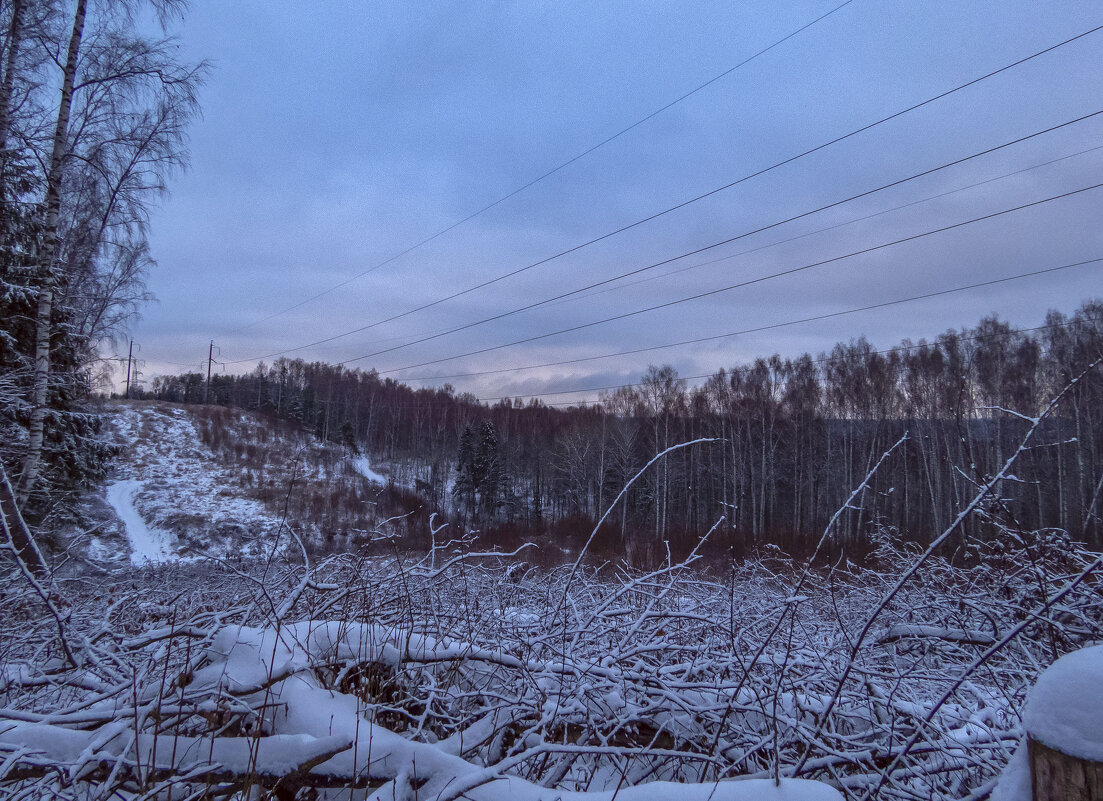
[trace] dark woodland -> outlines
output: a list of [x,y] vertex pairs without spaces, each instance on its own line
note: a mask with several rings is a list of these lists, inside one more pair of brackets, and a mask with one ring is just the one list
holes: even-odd
[[[553,525],[587,531],[629,479],[657,453],[674,444],[701,438],[717,440],[675,452],[637,482],[606,521],[606,541],[634,549],[667,541],[684,547],[723,516],[721,543],[738,551],[769,543],[799,552],[813,544],[827,521],[885,450],[906,434],[906,442],[876,476],[867,503],[841,521],[839,543],[860,550],[873,529],[887,527],[919,542],[946,526],[974,486],[1012,453],[1035,414],[1103,352],[1103,305],[1092,300],[1070,316],[1051,311],[1043,327],[1023,333],[991,316],[974,327],[879,352],[863,338],[836,345],[830,353],[787,360],[774,356],[718,372],[699,387],[689,388],[671,367],[651,367],[641,383],[606,393],[601,404],[560,408],[537,401],[503,400],[491,406],[450,390],[415,389],[376,373],[284,358],[244,375],[214,375],[209,402],[295,420],[319,438],[360,449],[395,466],[435,508],[450,509],[471,529],[539,532]],[[1103,376],[1085,375],[1042,426],[1045,443],[1020,457],[1018,479],[1001,484],[1000,512],[1022,529],[1059,528],[1096,545],[1101,541],[1100,494],[1103,477]],[[192,373],[154,379],[148,397],[174,402],[202,403],[206,378]],[[971,520],[964,532],[983,537],[984,520]]]

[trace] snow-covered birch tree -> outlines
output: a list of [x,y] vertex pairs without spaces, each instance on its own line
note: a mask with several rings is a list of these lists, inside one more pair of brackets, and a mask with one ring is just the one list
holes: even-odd
[[[54,102],[39,98],[50,117],[50,137],[36,140],[31,129],[22,138],[43,166],[33,289],[34,294],[33,375],[27,393],[26,441],[17,488],[18,501],[25,506],[41,481],[51,408],[57,402],[51,395],[60,363],[72,374],[95,358],[98,344],[119,331],[144,298],[143,271],[150,261],[144,234],[150,203],[164,189],[167,176],[184,162],[186,124],[197,109],[195,92],[205,67],[178,63],[172,39],[152,39],[142,34],[140,18],[151,9],[163,22],[184,7],[180,2],[121,3],[78,0],[66,13],[50,4],[25,2],[13,5],[8,63],[14,65],[12,48],[19,43],[23,14],[32,7],[43,24],[35,39],[46,51],[55,71],[41,70],[42,92],[58,91]],[[7,74],[0,86],[1,95],[14,75]]]

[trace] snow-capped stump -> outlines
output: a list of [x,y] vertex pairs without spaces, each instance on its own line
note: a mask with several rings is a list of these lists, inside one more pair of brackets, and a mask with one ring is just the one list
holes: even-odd
[[1063,656],[1043,673],[1029,695],[1023,715],[1024,739],[1004,772],[992,797],[994,801],[1090,801],[1103,798],[1103,680],[1103,645],[1095,645]]

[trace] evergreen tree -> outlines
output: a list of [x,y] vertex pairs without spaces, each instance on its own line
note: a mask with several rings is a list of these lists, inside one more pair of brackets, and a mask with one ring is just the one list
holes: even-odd
[[182,164],[185,123],[196,109],[194,91],[204,68],[178,65],[173,41],[148,39],[139,28],[136,14],[120,13],[108,4],[91,9],[86,0],[64,4],[17,0],[4,6],[3,74],[0,78],[0,455],[15,485],[16,498],[33,524],[47,507],[59,508],[57,494],[102,477],[109,449],[98,441],[99,422],[84,403],[91,387],[90,372],[101,345],[115,337],[147,296],[143,289],[143,272],[151,262],[145,237],[149,199],[162,191],[169,171]]
[[[19,466],[27,446],[31,407],[26,403],[33,380],[36,331],[34,321],[38,301],[37,274],[37,252],[40,245],[42,219],[39,206],[33,199],[40,189],[26,153],[13,149],[0,150],[0,377],[0,456],[9,475],[19,475]],[[102,480],[111,448],[96,439],[101,426],[99,419],[85,410],[83,403],[89,391],[85,349],[79,339],[72,336],[72,308],[58,305],[51,310],[51,350],[54,375],[47,392],[49,426],[43,439],[41,461],[42,482],[36,491],[23,498],[23,513],[31,524],[39,523],[47,507],[65,508],[48,503],[52,493],[67,491]]]
[[456,477],[452,491],[453,501],[457,509],[465,519],[473,515],[475,509],[477,485],[475,467],[475,458],[474,435],[470,425],[466,425],[460,437],[457,456]]
[[497,432],[492,422],[486,420],[480,430],[480,435],[473,462],[473,472],[475,488],[478,496],[478,507],[481,518],[488,523],[493,521],[502,503],[504,480]]

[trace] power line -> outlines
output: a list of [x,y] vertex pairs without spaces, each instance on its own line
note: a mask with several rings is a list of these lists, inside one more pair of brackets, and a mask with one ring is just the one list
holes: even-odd
[[[1071,327],[1080,321],[1071,320],[1066,322],[1026,328],[1012,329],[1000,333],[980,334],[957,337],[962,342],[969,342],[998,337]],[[937,343],[923,343],[909,345],[902,345],[880,350],[870,351],[870,355],[884,355],[909,351],[937,345]],[[579,399],[572,401],[549,403],[543,405],[550,407],[570,407],[587,403],[596,404],[602,403],[600,398],[596,400]],[[829,364],[839,359],[837,357],[825,356],[815,359],[810,362],[818,365]],[[719,371],[709,374],[681,377],[680,380],[697,380],[711,378],[718,374]],[[726,370],[728,375],[748,372],[755,368],[751,365]],[[643,382],[610,387],[615,389],[641,386]],[[1091,320],[1098,325],[1101,320]]]
[[852,196],[725,239],[606,279],[485,318],[421,337],[400,345],[370,354],[365,358],[399,350],[492,322],[594,289],[692,256],[697,255],[751,236],[902,184],[1040,135],[1100,115],[1103,111],[1097,111],[1076,119],[980,152]]
[[[957,188],[822,228],[714,259],[687,266],[664,274],[601,290],[585,297],[591,297],[648,282],[755,253],[822,233],[844,227],[916,205],[988,184],[1082,155],[1103,149],[1103,144],[1084,150]],[[402,381],[438,381],[447,379],[479,377],[526,369],[533,369],[571,364],[640,352],[633,350],[587,357],[581,357],[539,364],[518,368],[512,367],[459,373],[406,377]]]
[[[933,298],[1057,272],[1077,267],[1103,262],[1103,257],[1090,259],[1032,271],[957,287],[925,293],[904,298],[771,324],[646,348],[642,348],[611,355],[627,355],[711,341],[829,319]],[[624,384],[610,386],[583,388],[541,393],[522,394],[521,397],[533,398],[576,393],[601,391],[636,386],[640,384]],[[517,397],[510,395],[480,399],[484,402],[496,401]],[[683,380],[692,380],[709,377],[713,374],[688,376]],[[533,369],[522,367],[514,370]]]
[[[972,342],[984,339],[1058,329],[1067,328],[1080,324],[1082,320],[1068,320],[1062,323],[1056,323],[1039,326],[1013,329],[998,333],[978,334],[956,337],[960,342]],[[642,386],[644,382],[634,382],[603,387],[538,394],[517,394],[492,398],[478,399],[479,403],[487,403],[492,400],[508,400],[540,397],[557,394],[568,394],[572,392],[598,391]],[[721,368],[711,373],[686,376],[680,376],[678,380],[689,381],[713,378],[722,370],[728,375],[751,372],[755,365],[745,365],[728,368]],[[870,355],[884,355],[911,351],[926,347],[935,347],[939,343],[923,341],[909,345],[899,345],[884,349],[870,351]],[[582,399],[542,404],[550,408],[576,406],[587,403],[596,404],[601,403],[600,399]],[[822,365],[838,361],[839,357],[826,355],[809,361],[813,364]],[[414,402],[397,404],[394,408],[409,409],[422,408],[422,404]],[[1060,269],[1077,266],[1078,263],[1051,269]],[[1092,323],[1101,324],[1103,320],[1088,319]],[[1009,278],[1000,280],[1013,280],[1014,276]],[[528,368],[515,368],[519,370]]]
[[751,254],[852,225],[878,217],[999,181],[1103,149],[1103,145],[1099,145],[986,179],[868,214],[759,246],[665,272],[657,275],[598,290],[580,297],[548,302],[548,305],[556,305],[625,289]]
[[152,361],[176,367],[186,367],[190,368],[194,367],[198,364],[201,366],[206,362],[199,363],[180,363],[158,359],[151,357],[150,359],[146,359],[147,362]]
[[[974,218],[854,251],[841,255],[739,282],[719,288],[585,323],[497,345],[392,369],[384,372],[392,372],[416,368],[481,354],[581,330],[715,295],[797,273],[843,260],[959,228],[1099,188],[1103,183],[1098,183]],[[344,365],[388,352],[394,348],[338,362],[337,365]]]
[[448,233],[512,198],[612,142],[767,53],[850,4],[853,0],[845,1],[729,68],[593,145],[478,210],[424,238],[403,250],[344,280],[300,302],[225,333],[232,334],[262,323],[314,301],[398,259]]
[[[982,180],[827,226],[720,257],[700,262],[653,276],[583,294],[589,290],[645,271],[664,262],[628,272],[512,311],[506,314],[522,312],[543,305],[558,305],[617,291],[752,254],[873,219],[888,214],[989,184],[1101,150],[1103,145],[1097,145]],[[649,349],[633,350],[543,363],[524,367],[510,367],[459,373],[406,377],[402,378],[403,382],[436,381],[460,378],[480,377],[523,370],[566,365],[616,356],[642,352]],[[1102,114],[1102,110],[1013,141],[1011,144]],[[381,344],[405,339],[401,335],[377,339],[373,344]],[[438,337],[452,333],[455,329],[440,329],[429,336]],[[226,361],[225,364],[241,364],[251,360]],[[493,317],[464,327],[469,327],[500,317]],[[403,367],[381,373],[386,374],[403,370]],[[909,179],[903,179],[883,187],[893,186]],[[982,152],[987,153],[1006,145],[1002,145]],[[667,261],[676,261],[686,257],[684,255]],[[703,249],[723,245],[725,241]],[[685,344],[708,340],[690,340]],[[179,366],[193,366],[167,362]],[[963,159],[949,164],[959,164]],[[867,195],[879,190],[870,190]],[[834,206],[846,201],[838,201]],[[774,223],[771,228],[782,223]],[[930,171],[918,174],[926,175]],[[803,216],[815,213],[807,212]]]
[[[956,338],[962,342],[970,342],[991,338],[1065,328],[1081,324],[1082,320],[1071,319],[1064,322],[1014,329],[997,333],[962,335]],[[482,399],[478,399],[479,403],[487,403],[492,400],[506,400],[543,397],[551,395],[638,387],[645,382],[633,382],[624,384],[593,388],[534,394],[518,394]],[[1101,257],[1093,259],[999,279],[989,283],[997,283],[1103,261]],[[937,346],[938,342],[922,341],[908,345],[899,345],[884,349],[870,351],[870,355],[884,355]],[[711,373],[679,377],[679,380],[688,381],[712,378],[722,370],[728,375],[748,372],[754,368],[754,364],[720,369]],[[544,403],[546,407],[569,407],[587,403],[598,404],[600,400],[579,399],[571,401]],[[810,359],[811,363],[821,365],[837,361],[839,357],[826,355],[815,359]],[[416,402],[395,404],[394,408],[407,409],[422,408],[422,404]],[[879,304],[890,305],[921,299],[927,295]],[[766,327],[779,327],[798,324],[807,320],[797,320]],[[682,343],[624,352],[633,353],[674,346]],[[736,335],[744,332],[732,332],[727,334],[692,341],[698,341]],[[949,292],[962,291],[973,287],[961,287],[932,294],[945,294]],[[826,316],[836,316],[864,310],[853,309]],[[508,368],[512,370],[524,370],[545,365],[535,365],[528,367]],[[563,363],[571,363],[590,359],[576,359]],[[1099,325],[1103,320],[1088,319]],[[614,353],[605,356],[625,355]],[[588,357],[592,359],[605,357]]]
[[1099,31],[1103,29],[1103,24],[1081,33],[919,102],[813,147],[701,194],[589,240],[449,295],[366,325],[303,345],[235,362],[242,363],[282,355],[329,342],[385,324],[428,309],[515,276],[640,226],[756,178],[928,105]]
[[[724,245],[850,202],[934,173],[939,171],[1101,115],[1101,110],[1090,113],[983,150],[860,193],[740,234],[686,253],[619,274],[615,276],[496,315],[453,328],[440,330],[390,349],[370,354],[368,357],[400,349],[451,334],[548,304],[556,303],[588,291]],[[1103,146],[1097,146],[1063,157],[1046,161],[1029,167],[848,221],[688,267],[669,273],[673,274],[763,250],[911,206],[985,184],[1093,151]],[[272,357],[332,341],[342,337],[365,329],[361,328],[291,349],[233,362],[238,364]],[[625,288],[639,282],[611,288],[603,291]],[[378,342],[394,341],[403,337],[390,337]]]

